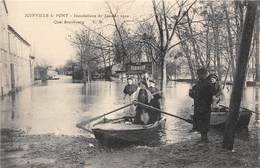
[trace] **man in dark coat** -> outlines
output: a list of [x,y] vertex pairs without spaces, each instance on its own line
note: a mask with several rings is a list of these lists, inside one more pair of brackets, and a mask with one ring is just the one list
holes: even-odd
[[[160,93],[158,88],[155,87],[155,82],[153,80],[149,80],[149,83],[150,85],[148,89],[152,94],[153,95],[153,99],[150,101],[150,105],[153,107],[160,109],[161,108],[160,104],[160,100],[162,97]],[[150,110],[150,113],[149,114],[150,118],[149,123],[153,123],[160,120],[161,116],[161,113],[155,110]]]
[[189,96],[193,98],[194,100],[194,111],[193,126],[193,130],[196,131],[200,132],[201,136],[201,142],[208,142],[207,132],[208,132],[210,124],[211,107],[213,95],[214,95],[216,91],[214,85],[207,79],[207,75],[208,75],[206,68],[202,68],[197,70],[198,80],[194,86],[192,88],[189,93]]

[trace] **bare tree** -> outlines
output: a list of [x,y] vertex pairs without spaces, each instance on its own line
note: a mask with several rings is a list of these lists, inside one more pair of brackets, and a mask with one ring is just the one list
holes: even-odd
[[96,51],[95,48],[92,47],[95,45],[91,40],[91,34],[89,31],[85,30],[81,30],[78,32],[76,32],[74,37],[71,41],[72,45],[74,46],[76,50],[76,54],[78,57],[78,61],[83,72],[83,82],[84,84],[91,79],[91,73],[96,69],[98,60],[98,57],[96,57],[97,53],[97,49]]
[[246,78],[246,71],[249,59],[249,55],[250,47],[252,39],[253,32],[257,7],[257,3],[254,1],[248,1],[247,11],[246,13],[245,20],[242,33],[242,37],[240,43],[236,72],[231,98],[229,107],[230,109],[228,119],[226,123],[223,141],[223,148],[225,148],[229,150],[233,150],[234,139],[236,124],[238,119],[241,100],[242,99],[244,82]]
[[124,31],[123,26],[124,25],[119,25],[119,24],[116,17],[117,17],[117,15],[118,11],[114,12],[109,4],[110,3],[106,3],[108,7],[108,8],[113,20],[114,26],[116,30],[119,40],[120,47],[122,50],[122,58],[123,64],[125,63],[125,59],[130,57],[127,56],[129,56],[127,52],[126,45],[125,47],[125,42],[122,31],[123,29]]
[[167,78],[166,75],[166,58],[169,51],[179,44],[182,42],[179,42],[174,44],[173,45],[172,40],[175,34],[177,27],[182,20],[194,4],[195,4],[196,0],[192,3],[188,5],[187,6],[186,1],[182,2],[176,1],[176,3],[178,6],[178,11],[176,15],[172,16],[171,17],[170,13],[172,6],[167,6],[166,8],[165,1],[163,0],[157,2],[153,0],[153,10],[156,23],[157,27],[158,39],[156,46],[159,51],[159,57],[161,69],[161,90],[164,91],[166,87]]

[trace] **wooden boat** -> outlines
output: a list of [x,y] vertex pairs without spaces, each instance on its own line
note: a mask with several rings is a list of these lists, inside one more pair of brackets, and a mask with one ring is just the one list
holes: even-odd
[[166,118],[162,118],[158,121],[152,124],[144,125],[140,125],[134,124],[126,118],[117,118],[119,119],[107,120],[109,119],[104,119],[96,123],[95,123],[90,127],[96,138],[96,139],[110,141],[116,141],[139,142],[144,143],[152,140],[157,137],[158,139],[158,130],[159,130],[165,127]]
[[[229,108],[225,106],[220,106],[220,108],[215,108],[211,113],[210,125],[213,127],[221,126],[225,126],[224,125],[228,117],[228,114]],[[237,126],[237,128],[247,128],[250,121],[250,120],[252,113],[251,111],[243,108],[240,108],[240,112],[238,121]],[[192,114],[191,117],[192,118],[193,118]]]

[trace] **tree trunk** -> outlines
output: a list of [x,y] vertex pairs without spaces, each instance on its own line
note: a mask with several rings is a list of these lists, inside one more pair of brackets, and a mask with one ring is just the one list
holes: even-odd
[[192,81],[196,80],[195,79],[195,75],[194,70],[192,63],[191,56],[189,52],[189,50],[187,46],[188,45],[183,44],[181,45],[183,49],[186,56],[189,68]]
[[217,67],[217,73],[220,80],[221,80],[222,75],[221,72],[220,58],[219,51],[219,29],[217,25],[216,28],[213,28],[214,38],[214,55],[216,59],[215,62],[216,60],[216,66],[217,64],[216,69]]
[[210,66],[210,58],[211,52],[210,54],[211,51],[209,39],[209,26],[207,26],[206,37],[206,65],[208,69]]
[[87,70],[87,80],[89,83],[91,79],[91,75],[90,70]]
[[[239,52],[240,40],[242,32],[242,25],[244,21],[243,16],[243,8],[241,7],[242,5],[241,1],[237,1],[233,2],[235,3],[235,13],[237,13],[237,16],[235,17],[236,21],[236,45],[235,50],[236,48],[236,56],[237,56]],[[237,57],[234,58],[235,64],[237,61]],[[233,81],[235,77],[236,76],[233,76]],[[234,69],[233,71],[235,71]]]
[[197,66],[204,66],[204,63],[202,59],[202,58],[201,54],[200,56],[197,48],[195,37],[194,39],[193,31],[191,23],[191,21],[188,14],[185,16],[187,16],[188,24],[189,34],[191,38],[192,48],[193,48],[195,60],[197,64]]
[[103,59],[104,71],[104,76],[105,80],[109,80],[109,76],[107,70],[108,72],[108,69],[106,65],[106,59],[103,49],[101,49],[102,59]]
[[256,50],[255,57],[255,71],[256,69],[255,80],[256,82],[260,82],[260,67],[259,63],[260,65],[259,52],[259,44],[260,46],[259,42],[260,30],[259,31],[260,27],[260,16],[259,12],[260,12],[259,8],[257,13],[256,20],[256,24],[255,22],[256,26],[255,28],[256,34],[255,32],[256,40],[256,48],[255,52]]
[[85,85],[87,81],[87,70],[86,65],[83,65],[82,69],[83,71],[83,77],[82,81]]
[[167,82],[167,78],[166,65],[165,56],[167,54],[164,54],[164,56],[161,57],[161,67],[160,65],[161,71],[160,69],[161,73],[160,71],[161,75],[161,80],[160,82],[162,94],[161,105],[162,109],[164,109],[165,105],[165,96],[164,96],[166,92]]
[[164,93],[166,89],[167,81],[166,65],[165,57],[166,56],[163,56],[161,62],[161,89],[162,93]]
[[[187,44],[187,42],[182,42],[181,45],[183,51],[184,51],[188,64],[189,68],[192,81],[196,80],[195,79],[195,75],[194,68],[192,62],[191,56],[191,52]],[[177,29],[177,33],[178,31],[177,35],[181,42],[182,39],[183,40],[180,34],[180,32],[178,28]]]
[[226,71],[225,77],[224,78],[223,85],[222,89],[224,89],[226,84],[228,75],[230,70],[231,64],[230,63],[231,59],[230,59],[227,70]]
[[257,7],[257,5],[255,1],[248,1],[246,16],[243,28],[241,41],[240,44],[238,58],[236,72],[235,78],[232,91],[230,103],[229,107],[230,109],[228,118],[226,122],[225,130],[223,140],[223,148],[230,150],[232,150],[233,149],[235,130],[239,114],[239,111],[242,97],[243,93],[243,86],[246,76],[246,70],[249,58],[249,52],[251,44],[254,25]]
[[214,34],[214,45],[215,43],[214,50],[214,55],[216,59],[215,62],[216,60],[216,65],[218,77],[221,81],[222,76],[221,69],[221,64],[219,50],[219,28],[217,27],[213,30]]
[[217,71],[218,77],[221,81],[222,77],[221,68],[221,63],[219,51],[219,28],[218,24],[219,24],[215,16],[214,10],[212,5],[211,3],[210,7],[213,17],[212,21],[212,25],[214,41],[214,61],[217,61],[214,64]]
[[[230,56],[231,65],[228,66],[231,66],[233,77],[235,76],[235,63],[234,56],[233,52],[234,46],[232,38],[231,30],[230,27],[231,27],[230,25],[229,14],[227,8],[225,0],[224,3],[224,11],[227,19],[226,20],[226,25],[228,36],[228,41],[229,51],[228,49]],[[230,69],[229,67],[228,69]]]
[[[256,87],[255,90],[255,102],[260,102],[259,101],[259,95],[260,89]],[[259,112],[259,104],[257,103],[255,105],[255,112]],[[259,119],[259,115],[256,115],[256,118],[255,118],[257,122]]]

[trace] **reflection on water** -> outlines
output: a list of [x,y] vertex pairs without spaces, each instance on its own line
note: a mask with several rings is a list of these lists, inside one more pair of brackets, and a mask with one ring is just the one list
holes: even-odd
[[[124,84],[116,82],[95,81],[87,84],[84,88],[82,84],[72,83],[69,77],[62,77],[61,80],[55,81],[48,81],[48,83],[31,87],[26,89],[15,95],[5,97],[0,101],[1,113],[1,128],[20,128],[25,130],[29,133],[34,134],[50,133],[61,134],[74,135],[86,133],[75,127],[76,124],[87,119],[110,111],[123,105],[123,96],[122,91]],[[165,111],[187,118],[191,113],[192,100],[188,96],[188,91],[190,87],[190,84],[169,82],[167,89],[165,103]],[[167,117],[166,128],[165,132],[161,134],[166,143],[171,143],[183,140],[191,139],[200,135],[196,134],[189,134],[187,131],[191,129],[191,125],[181,120],[166,116]],[[259,88],[250,87],[245,90],[243,105],[251,109],[259,112]],[[228,101],[230,92],[225,91],[226,102]],[[251,120],[252,122],[256,120]]]
[[87,84],[86,88],[82,90],[82,84],[72,83],[69,77],[65,77],[61,80],[57,81],[50,81],[46,84],[38,85],[24,90],[15,95],[7,96],[0,101],[1,113],[1,128],[22,128],[33,134],[49,133],[62,134],[67,134],[71,135],[80,133],[78,129],[74,126],[82,120],[108,111],[120,106],[121,102],[121,84],[108,82],[94,82]]
[[[260,88],[258,87],[259,88],[255,88],[255,93],[254,91],[255,96],[253,96],[255,99],[255,112],[260,112],[259,109],[260,100],[259,97],[260,92]],[[257,117],[254,119],[259,120],[259,115],[254,115]]]

